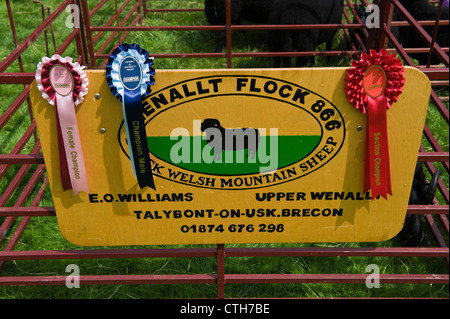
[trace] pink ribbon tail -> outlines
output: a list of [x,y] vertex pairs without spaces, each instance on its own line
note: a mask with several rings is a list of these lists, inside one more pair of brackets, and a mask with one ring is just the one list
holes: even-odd
[[72,96],[72,94],[62,96],[56,93],[56,98],[57,112],[59,119],[61,134],[64,146],[64,150],[66,157],[70,180],[75,197],[81,190],[89,194],[89,189],[81,142],[78,126],[76,118],[75,107]]
[[60,171],[60,176],[63,190],[65,191],[72,188],[70,180],[69,171],[67,166],[68,164],[66,157],[66,155],[64,149],[64,144],[61,133],[61,129],[59,121],[58,108],[56,104],[55,103],[56,117],[57,134],[58,148],[59,163]]

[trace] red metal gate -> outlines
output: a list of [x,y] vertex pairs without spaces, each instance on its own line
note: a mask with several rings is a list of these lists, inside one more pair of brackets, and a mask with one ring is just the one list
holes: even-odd
[[[6,153],[2,149],[0,156],[0,177],[6,180],[8,169],[14,172],[0,188],[0,242],[2,246],[0,253],[0,270],[5,263],[20,260],[125,259],[131,258],[208,257],[216,258],[217,270],[214,274],[162,275],[82,275],[79,282],[83,285],[139,284],[216,284],[218,298],[224,298],[226,284],[311,283],[366,283],[367,273],[339,274],[308,273],[302,274],[228,274],[224,260],[233,257],[280,257],[284,256],[345,258],[349,257],[372,256],[432,258],[449,260],[448,239],[449,228],[448,217],[449,191],[443,180],[439,178],[438,189],[439,200],[435,198],[433,205],[409,205],[407,214],[424,214],[427,230],[434,238],[432,246],[415,248],[399,247],[289,247],[229,247],[222,243],[215,247],[96,249],[58,250],[17,250],[17,246],[31,219],[37,216],[55,216],[55,208],[38,206],[45,194],[48,182],[28,96],[30,85],[34,78],[34,70],[25,70],[22,55],[44,33],[48,51],[63,55],[69,46],[74,43],[78,55],[77,60],[91,68],[104,68],[111,49],[123,41],[131,31],[206,31],[225,30],[227,37],[226,51],[222,53],[151,53],[156,58],[214,58],[225,59],[227,68],[233,68],[233,58],[244,57],[299,55],[328,56],[345,55],[355,57],[370,48],[386,48],[389,40],[395,45],[388,51],[396,51],[408,65],[415,66],[408,54],[424,52],[436,55],[442,63],[438,65],[420,65],[416,66],[430,78],[433,88],[448,87],[449,63],[448,48],[442,48],[437,45],[435,36],[428,35],[422,27],[448,25],[448,20],[416,21],[397,0],[376,1],[382,14],[381,28],[367,29],[356,14],[355,6],[362,1],[345,0],[346,10],[341,24],[331,25],[231,25],[230,12],[230,0],[227,0],[227,26],[145,26],[140,23],[150,12],[169,13],[173,11],[191,12],[204,9],[152,9],[152,1],[126,0],[119,4],[115,1],[115,11],[107,22],[100,26],[92,25],[93,17],[109,0],[101,0],[94,6],[89,6],[87,0],[65,0],[52,12],[45,16],[46,8],[41,4],[44,21],[20,43],[17,38],[12,5],[9,0],[5,0],[15,47],[0,64],[0,85],[23,86],[21,92],[0,117],[0,134],[5,132],[8,122],[20,108],[28,108],[30,124],[13,148]],[[250,30],[274,28],[306,28],[311,27],[339,28],[341,38],[349,44],[347,50],[331,51],[297,52],[233,52],[232,35],[234,30]],[[430,128],[424,126],[424,139],[429,146],[421,146],[417,161],[424,162],[429,174],[435,173],[438,165],[448,180],[449,162],[448,145],[440,145]],[[50,35],[54,39],[52,24],[71,3],[81,8],[82,24],[70,33],[59,48],[49,49]],[[432,274],[393,274],[380,274],[380,283],[409,284],[449,284],[448,273]],[[5,276],[0,272],[0,286],[66,285],[66,276]],[[423,40],[423,48],[403,48],[390,30],[393,26],[410,26]],[[429,101],[449,127],[448,96],[441,97],[433,89]],[[403,21],[391,21],[393,7],[404,17]],[[7,71],[16,61],[20,71]],[[33,144],[32,150],[26,147],[27,143]],[[436,4],[442,9],[443,0]],[[355,36],[355,30],[363,31]]]

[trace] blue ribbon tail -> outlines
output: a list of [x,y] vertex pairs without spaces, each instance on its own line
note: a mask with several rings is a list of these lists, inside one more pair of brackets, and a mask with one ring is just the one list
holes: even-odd
[[143,114],[143,111],[140,90],[134,90],[132,91],[125,89],[123,101],[123,105],[124,121],[130,157],[133,170],[141,189],[147,186],[155,190],[154,180],[151,168],[151,164]]

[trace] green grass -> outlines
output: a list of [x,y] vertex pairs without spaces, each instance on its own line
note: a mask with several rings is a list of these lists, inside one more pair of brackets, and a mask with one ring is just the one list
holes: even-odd
[[[292,274],[315,273],[366,273],[367,264],[377,264],[382,274],[448,274],[448,266],[444,260],[435,258],[361,257],[241,257],[225,259],[225,273],[279,273]],[[136,259],[52,260],[19,260],[6,262],[0,274],[6,276],[68,275],[65,270],[68,265],[73,263],[79,265],[81,275],[154,274],[199,274],[216,272],[215,258],[143,258]],[[382,284],[380,288],[369,289],[363,284],[228,284],[224,296],[241,298],[252,297],[433,297],[449,298],[448,285],[408,284]],[[97,299],[194,298],[216,298],[216,285],[101,285],[97,286],[82,286],[78,289],[69,289],[64,286],[16,287],[0,287],[0,299]],[[129,33],[126,42],[139,44],[151,53],[162,53],[213,52],[215,45],[214,33],[205,31],[175,32],[152,31]],[[16,250],[51,250],[86,249],[70,243],[62,237],[55,217],[33,217],[16,247]],[[26,102],[0,132],[0,154],[7,154],[12,150],[30,123],[30,117]],[[30,1],[12,2],[19,43],[41,22],[39,5]],[[209,69],[226,67],[226,61],[220,58],[200,59],[183,58],[179,59],[158,59],[155,63],[155,69]],[[143,23],[147,25],[205,25],[206,20],[202,11],[193,13],[149,14]],[[233,49],[238,52],[266,51],[263,31],[233,32]],[[400,244],[394,239],[377,243],[272,244],[260,245],[225,245],[229,247],[393,247]],[[427,123],[444,151],[448,151],[448,125],[438,113],[434,106],[430,106],[427,117]],[[44,36],[40,36],[27,50],[22,57],[25,72],[34,72],[37,64],[46,53]],[[5,7],[3,3],[0,7],[0,60],[4,59],[14,48]],[[0,112],[3,113],[24,88],[20,85],[0,85]],[[271,67],[271,58],[233,58],[233,68]],[[150,1],[161,7],[202,7],[203,0],[184,1]],[[52,25],[57,33],[56,44],[60,46],[70,31],[65,27],[65,14]],[[93,19],[93,25],[102,25],[107,21],[114,7],[114,2],[110,1],[105,8],[99,11]],[[22,166],[13,165],[0,182],[0,195],[4,192]],[[37,168],[33,165],[6,206],[15,205],[27,181]],[[333,57],[328,65],[349,66],[349,58]],[[18,218],[0,245],[3,250],[22,218]],[[53,206],[48,187],[40,206]],[[434,246],[433,236],[427,229],[425,248]],[[33,137],[21,152],[28,155],[35,145]],[[54,10],[60,1],[54,0],[43,0],[44,5]],[[64,55],[76,56],[76,48],[72,44]],[[443,170],[443,179],[448,188],[448,175],[439,162],[435,164]],[[316,57],[316,66],[323,66],[327,64],[324,57]],[[7,71],[18,72],[20,67],[16,61]],[[96,44],[97,50],[108,35],[104,35]],[[448,96],[448,88],[440,89],[439,94]],[[342,44],[336,40],[334,48],[343,48]],[[424,138],[423,144],[427,150],[432,150]],[[42,184],[38,183],[31,198]],[[92,9],[96,1],[88,1]],[[164,247],[185,248],[181,245]],[[31,205],[29,199],[23,205]],[[0,223],[5,219],[0,217]]]

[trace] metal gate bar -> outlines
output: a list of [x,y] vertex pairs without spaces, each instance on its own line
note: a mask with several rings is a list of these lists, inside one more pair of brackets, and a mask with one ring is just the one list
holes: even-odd
[[[444,258],[448,256],[448,248],[432,247],[427,248],[423,247],[414,248],[406,247],[373,247],[369,248],[353,247],[295,247],[287,248],[283,247],[271,248],[265,247],[263,248],[224,248],[224,254],[228,257],[262,257],[270,255],[276,257],[330,257],[334,256],[351,257],[365,256],[378,257],[386,256],[395,257],[435,257]],[[56,259],[89,259],[94,258],[99,259],[122,258],[165,258],[169,257],[173,258],[180,257],[216,257],[216,248],[143,248],[141,249],[121,249],[107,250],[101,249],[79,250],[54,250],[32,251],[13,251],[3,252],[0,256],[0,260],[39,260],[43,259],[47,260]]]
[[[141,6],[140,0],[136,0],[136,2],[132,8],[128,6],[132,0],[126,0],[122,5],[111,17],[106,24],[106,25],[99,30],[94,30],[94,27],[91,27],[91,17],[108,1],[103,1],[93,9],[90,11],[86,0],[81,0],[81,4],[83,13],[83,19],[86,31],[87,45],[90,59],[89,64],[89,68],[97,68],[96,61],[97,58],[111,42],[113,40],[114,36],[119,34],[119,31],[126,31],[123,35],[119,37],[118,41],[114,47],[118,46],[126,37],[127,34],[136,23],[142,19],[140,10]],[[94,45],[100,38],[104,31],[114,31],[110,37],[105,41],[99,50],[95,53]],[[124,12],[127,7],[129,10],[125,17],[119,22],[117,27],[109,27],[113,22],[118,20],[119,15]],[[137,14],[134,20],[128,26],[124,26],[135,12]],[[94,38],[92,34],[93,31],[100,31]],[[109,58],[109,52],[105,61]],[[107,28],[115,28],[112,30]]]
[[[212,274],[207,274],[203,275],[90,275],[80,275],[79,280],[81,285],[120,285],[143,284],[218,284],[220,290],[226,284],[269,284],[290,283],[301,284],[310,283],[333,284],[365,284],[367,279],[367,274],[261,274],[255,274],[251,275],[243,274],[225,274],[222,286],[218,282],[218,275]],[[448,284],[449,279],[448,275],[437,275],[381,274],[379,278],[380,284]],[[29,286],[66,285],[67,276],[25,276],[21,277],[0,277],[0,286]],[[217,297],[224,298],[220,292]]]

